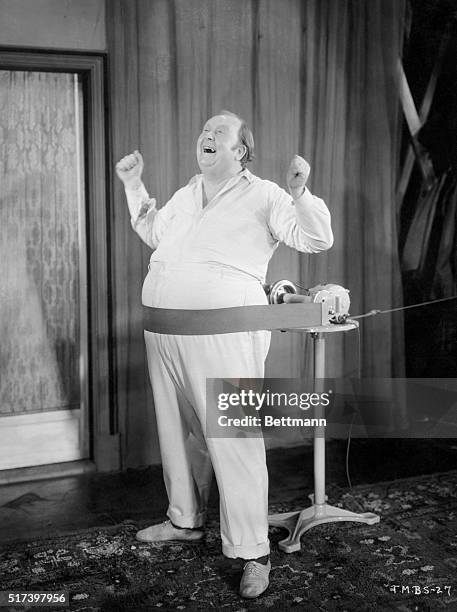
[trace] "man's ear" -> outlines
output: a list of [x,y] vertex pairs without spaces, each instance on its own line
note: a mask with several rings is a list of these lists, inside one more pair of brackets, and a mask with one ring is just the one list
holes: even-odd
[[236,157],[237,161],[241,161],[247,150],[246,146],[244,145],[238,145],[237,150]]

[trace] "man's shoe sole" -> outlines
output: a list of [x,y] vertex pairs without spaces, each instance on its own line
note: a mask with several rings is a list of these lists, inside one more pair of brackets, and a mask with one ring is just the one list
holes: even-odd
[[156,543],[185,544],[195,545],[200,543],[205,539],[203,534],[202,537],[194,539],[169,539],[159,540],[143,539],[136,536],[136,540],[143,543],[147,543],[151,544]]

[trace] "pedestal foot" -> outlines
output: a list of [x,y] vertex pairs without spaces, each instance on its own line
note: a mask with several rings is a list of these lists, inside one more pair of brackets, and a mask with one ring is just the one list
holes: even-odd
[[310,507],[300,511],[270,515],[268,519],[270,525],[284,528],[289,532],[289,536],[278,543],[280,549],[288,554],[300,550],[301,546],[300,541],[302,534],[311,528],[318,525],[330,522],[339,522],[348,521],[359,522],[371,525],[378,523],[381,517],[372,513],[357,513],[333,506],[326,504],[315,504]]

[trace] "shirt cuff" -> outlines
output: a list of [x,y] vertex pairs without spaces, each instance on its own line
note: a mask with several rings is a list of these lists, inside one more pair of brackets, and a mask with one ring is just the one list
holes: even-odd
[[141,181],[141,185],[135,189],[127,188],[126,186],[125,191],[127,198],[132,198],[132,200],[138,201],[142,201],[146,199],[149,199],[149,196],[145,187],[143,183]]
[[125,191],[129,209],[130,210],[132,226],[135,227],[139,220],[140,220],[146,216],[150,209],[154,207],[156,203],[155,199],[151,199],[143,183],[136,189],[125,188]]
[[293,200],[296,205],[297,203],[299,207],[302,206],[308,206],[313,205],[314,201],[314,197],[307,187],[305,185],[305,189],[303,193],[299,198],[293,199]]

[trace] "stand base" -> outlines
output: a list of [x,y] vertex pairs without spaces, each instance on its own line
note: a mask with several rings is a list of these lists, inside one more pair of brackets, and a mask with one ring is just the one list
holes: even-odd
[[300,539],[303,533],[315,526],[330,522],[336,522],[349,521],[365,523],[371,525],[378,523],[381,519],[378,515],[371,513],[357,513],[350,511],[324,503],[325,504],[314,504],[310,507],[300,511],[270,515],[268,518],[269,525],[284,528],[289,532],[289,536],[278,543],[280,549],[288,554],[300,550],[301,546]]

